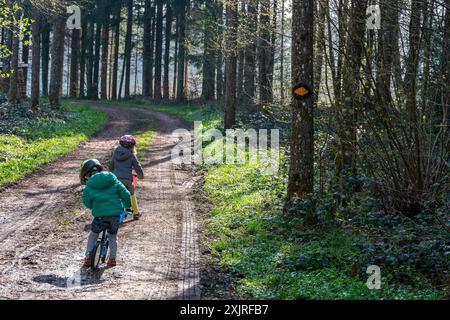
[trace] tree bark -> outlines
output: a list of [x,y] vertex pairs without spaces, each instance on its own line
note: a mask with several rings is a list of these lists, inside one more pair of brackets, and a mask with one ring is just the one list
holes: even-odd
[[114,32],[114,37],[113,60],[113,72],[112,77],[111,100],[117,100],[118,96],[117,97],[118,92],[117,92],[119,65],[119,50],[120,42],[119,44],[120,38],[120,27],[121,17],[120,17],[122,2],[119,0],[116,6],[114,14],[113,28]]
[[87,39],[86,33],[87,27],[87,19],[85,14],[83,11],[82,16],[82,26],[81,24],[82,30],[81,43],[79,65],[79,96],[80,98],[84,98],[86,94],[86,61]]
[[237,42],[238,20],[238,4],[236,1],[231,3],[227,3],[226,8],[227,41],[226,73],[226,85],[225,104],[224,125],[225,129],[232,128],[236,122],[236,110],[237,66]]
[[[22,43],[22,62],[27,65],[29,64],[29,47],[30,46],[25,43],[29,43],[30,39],[29,33],[25,33],[24,36]],[[27,91],[28,85],[28,67],[24,67],[22,71],[23,71],[23,78],[25,90],[25,96]]]
[[186,45],[185,41],[186,31],[186,10],[190,0],[179,0],[179,6],[177,9],[179,17],[178,36],[178,40],[179,48],[178,57],[177,94],[176,99],[179,103],[186,100],[185,83],[185,63]]
[[101,58],[100,58],[102,27],[103,21],[104,9],[100,2],[97,7],[96,27],[95,36],[95,51],[94,62],[93,81],[93,85],[92,98],[97,100],[99,96],[99,82],[100,66],[100,62]]
[[223,43],[224,31],[222,26],[223,24],[223,5],[220,1],[217,6],[217,22],[219,26],[218,29],[217,41],[218,45],[217,50],[216,73],[216,97],[219,102],[223,102],[224,92],[224,85],[223,62]]
[[[4,29],[4,36],[2,40],[4,42],[4,46],[9,50],[12,50],[12,40],[13,34],[11,30],[6,29],[5,31]],[[6,57],[2,59],[2,64],[3,68],[2,69],[4,73],[8,73],[10,71],[11,67],[11,60],[9,56],[6,56]],[[5,79],[1,79],[2,83],[2,91],[6,94],[8,94],[10,85],[10,79],[7,77],[3,78]]]
[[[245,47],[241,45],[238,51],[237,84],[237,97],[239,101],[242,101],[244,97],[243,88],[244,79],[245,57]],[[244,28],[244,20],[246,17],[246,8],[245,3],[243,0],[241,3],[241,7],[239,15],[239,19],[241,22],[239,26],[239,33],[243,33],[244,31],[240,28]]]
[[80,48],[80,30],[74,29],[72,32],[71,49],[70,72],[70,97],[76,97],[78,93],[78,84],[79,86],[78,75],[79,54]]
[[281,1],[282,5],[281,14],[281,38],[280,43],[281,41],[280,48],[280,94],[281,102],[284,103],[285,97],[284,78],[285,78],[284,74],[284,70],[285,48],[285,34],[284,36],[285,30],[285,2]]
[[41,54],[42,54],[41,60],[42,66],[41,74],[42,82],[42,95],[46,97],[49,95],[48,85],[49,79],[49,72],[50,50],[50,34],[51,24],[46,20],[43,20],[42,35],[42,50]]
[[51,52],[51,61],[52,59],[51,68],[50,88],[49,97],[49,103],[52,108],[59,108],[60,106],[59,99],[62,86],[63,73],[64,57],[64,47],[65,25],[65,20],[63,16],[58,16],[54,18],[53,27],[53,40]]
[[[312,96],[303,101],[294,100],[292,103],[292,131],[290,153],[290,161],[288,185],[288,200],[299,197],[303,197],[308,193],[313,192],[314,168],[314,102]],[[314,43],[313,39],[314,25],[314,0],[293,0],[293,16],[298,18],[292,20],[292,75],[293,87],[299,83],[305,83],[313,87],[313,51]]]
[[143,93],[142,91],[143,96],[148,97],[149,95],[149,87],[150,87],[149,83],[151,80],[149,74],[150,43],[151,29],[151,14],[150,12],[152,7],[151,0],[145,0],[144,8],[143,23],[143,33],[144,31],[143,40],[143,64],[142,79]]
[[7,98],[10,104],[16,104],[19,99],[18,83],[19,65],[19,37],[12,35],[11,46],[11,63],[10,68],[11,66],[12,73],[9,79],[9,89]]
[[143,91],[143,96],[148,97],[153,97],[153,48],[152,25],[155,14],[155,9],[151,0],[145,0],[144,25],[144,32],[143,55],[143,77],[142,81]]
[[130,99],[130,93],[131,71],[131,57],[132,49],[133,15],[133,0],[127,0],[127,27],[125,43],[125,53],[124,57],[126,65],[125,88],[125,99]]
[[277,0],[273,0],[272,22],[271,23],[271,37],[270,56],[268,69],[269,71],[270,95],[270,100],[273,101],[273,88],[274,82],[275,60],[276,43],[277,35],[277,22],[278,6],[278,2]]
[[260,15],[260,19],[259,26],[260,24],[259,45],[259,80],[260,100],[260,104],[264,105],[272,102],[272,90],[270,80],[271,43],[271,34],[270,11],[270,0],[261,0]]
[[154,93],[154,97],[157,101],[162,99],[162,89],[161,85],[162,77],[162,62],[163,40],[163,4],[162,0],[157,0],[157,7],[156,28],[156,32],[155,55],[155,72]]
[[203,102],[209,102],[214,100],[215,96],[215,77],[216,73],[215,66],[216,55],[215,57],[214,39],[217,27],[215,26],[216,22],[216,18],[215,14],[216,12],[215,3],[206,4],[205,13],[206,17],[204,23],[204,43],[203,62],[203,66],[202,97]]
[[338,166],[345,170],[350,170],[352,175],[356,175],[356,159],[357,155],[356,146],[356,121],[357,114],[356,109],[360,100],[359,91],[360,75],[365,29],[367,1],[357,1],[351,4],[350,15],[349,21],[350,21],[345,58],[343,62],[342,81],[342,98],[340,101],[340,127],[339,132],[341,147],[341,153],[342,163]]
[[[423,0],[412,0],[411,5],[411,17],[409,29],[409,52],[406,65],[405,84],[404,84],[406,96],[406,107],[409,117],[411,142],[410,144],[411,150],[415,153],[410,157],[413,159],[415,180],[411,186],[418,199],[423,191],[422,163],[420,133],[420,122],[418,114],[416,97],[417,93],[417,79],[420,54],[421,31],[420,29]],[[419,208],[410,208],[414,211],[419,210]]]
[[172,89],[172,95],[173,99],[176,99],[177,87],[177,83],[178,63],[178,55],[179,45],[178,40],[179,20],[179,15],[177,15],[176,20],[176,32],[175,43],[174,62],[174,67]]
[[109,38],[110,26],[109,10],[105,16],[105,19],[103,24],[102,35],[102,57],[101,78],[101,99],[108,100],[108,71],[109,49]]
[[245,104],[249,104],[254,102],[255,98],[256,88],[255,81],[256,77],[255,75],[256,71],[257,41],[256,34],[257,36],[258,6],[258,1],[249,1],[248,6],[247,14],[248,18],[248,23],[250,39],[247,39],[249,43],[245,51],[244,81],[244,89],[243,99]]
[[87,81],[86,79],[87,85],[87,97],[92,98],[93,96],[93,78],[94,56],[94,22],[92,16],[88,24],[87,31],[87,68],[86,75]]
[[41,17],[35,8],[33,14],[32,35],[32,64],[31,103],[31,110],[36,111],[39,105],[40,89],[40,73],[41,43]]
[[165,43],[164,66],[163,89],[163,97],[166,101],[170,99],[169,78],[170,51],[170,47],[172,34],[172,19],[173,21],[172,12],[172,7],[170,2],[167,2],[166,7],[166,20],[165,39]]

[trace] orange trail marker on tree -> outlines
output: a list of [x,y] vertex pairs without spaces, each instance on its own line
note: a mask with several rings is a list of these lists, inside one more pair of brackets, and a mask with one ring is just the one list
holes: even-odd
[[304,100],[312,96],[311,95],[312,91],[308,85],[304,84],[299,84],[293,87],[293,95],[295,99],[300,100]]

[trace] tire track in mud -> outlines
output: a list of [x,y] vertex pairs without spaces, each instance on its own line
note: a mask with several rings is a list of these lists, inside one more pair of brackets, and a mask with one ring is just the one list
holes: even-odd
[[[0,198],[0,298],[13,299],[200,299],[198,241],[194,207],[191,197],[192,178],[188,172],[175,168],[170,159],[171,150],[176,141],[170,136],[174,130],[183,126],[182,122],[167,115],[148,110],[127,108],[90,103],[109,114],[110,121],[103,131],[87,142],[82,144],[77,150],[55,162],[44,166],[37,172],[9,188],[1,191]],[[138,186],[139,205],[144,214],[140,221],[123,224],[119,232],[119,265],[114,268],[104,268],[95,273],[80,267],[85,247],[91,219],[90,213],[81,206],[81,188],[78,182],[78,166],[86,158],[95,157],[104,162],[109,158],[118,136],[147,124],[151,117],[156,123],[158,130],[154,143],[141,161],[146,177]]]

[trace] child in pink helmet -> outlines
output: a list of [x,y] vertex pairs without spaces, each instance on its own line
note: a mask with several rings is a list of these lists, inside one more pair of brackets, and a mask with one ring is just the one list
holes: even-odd
[[138,208],[137,199],[133,182],[133,169],[136,173],[138,179],[143,179],[144,175],[142,167],[136,156],[137,152],[136,150],[137,140],[131,135],[123,135],[119,141],[120,145],[115,150],[109,165],[109,170],[114,173],[117,177],[126,187],[131,194],[131,198],[133,214],[135,220],[139,219],[141,215]]

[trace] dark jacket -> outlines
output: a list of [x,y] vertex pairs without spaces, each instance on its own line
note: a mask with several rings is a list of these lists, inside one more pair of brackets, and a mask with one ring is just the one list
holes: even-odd
[[122,146],[118,146],[114,151],[113,156],[109,165],[109,170],[115,174],[119,179],[133,180],[132,171],[134,169],[139,179],[143,179],[144,177],[143,171],[141,165],[134,154],[127,148]]
[[92,209],[92,215],[95,217],[102,217],[117,216],[121,215],[124,209],[131,207],[131,203],[130,194],[126,188],[117,178],[113,173],[107,172],[102,172],[94,174],[87,182],[86,187],[83,192],[83,202],[88,209]]

